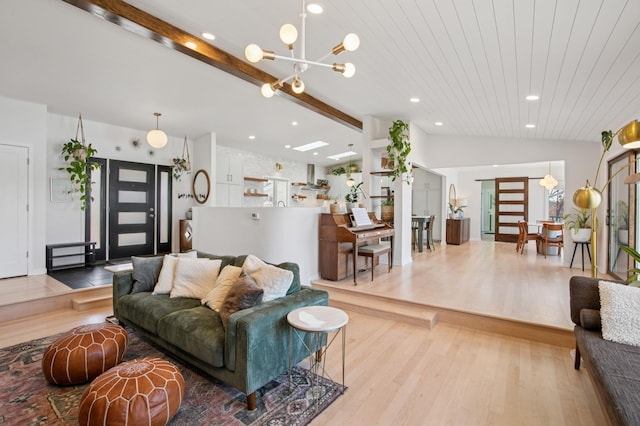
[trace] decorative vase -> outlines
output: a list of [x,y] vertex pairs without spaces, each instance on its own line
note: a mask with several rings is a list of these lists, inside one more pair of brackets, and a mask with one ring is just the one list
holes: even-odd
[[330,212],[333,214],[340,213],[340,205],[336,202],[330,204]]
[[576,230],[572,228],[571,231],[571,236],[573,241],[576,242],[587,242],[590,240],[591,236],[591,229],[587,228],[581,228],[576,231]]

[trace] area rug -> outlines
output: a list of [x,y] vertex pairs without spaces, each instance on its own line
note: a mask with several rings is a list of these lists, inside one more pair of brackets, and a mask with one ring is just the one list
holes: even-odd
[[[170,425],[307,425],[343,393],[345,388],[331,380],[320,378],[318,387],[312,387],[308,370],[297,367],[293,370],[291,391],[289,388],[289,379],[286,373],[275,379],[257,391],[257,409],[253,411],[246,410],[246,396],[233,388],[164,353],[157,347],[128,328],[129,342],[123,361],[147,357],[158,357],[170,360],[179,367],[185,379],[186,389],[182,405]],[[0,349],[0,425],[54,425],[77,424],[79,401],[88,384],[62,387],[49,384],[42,375],[41,362],[44,351],[60,334]]]

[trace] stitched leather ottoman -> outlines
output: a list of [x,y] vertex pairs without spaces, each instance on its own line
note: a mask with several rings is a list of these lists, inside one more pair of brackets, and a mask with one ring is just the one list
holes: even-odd
[[143,359],[126,362],[112,368],[95,379],[85,391],[81,399],[78,419],[80,425],[166,425],[176,413],[180,407],[184,394],[184,379],[179,369],[169,361],[156,358],[143,358]]
[[44,353],[42,364],[43,370],[46,380],[53,384],[64,385],[72,385],[86,382],[98,376],[121,361],[128,342],[128,335],[125,329],[119,325],[105,323],[80,326],[73,329],[66,335],[53,342]]

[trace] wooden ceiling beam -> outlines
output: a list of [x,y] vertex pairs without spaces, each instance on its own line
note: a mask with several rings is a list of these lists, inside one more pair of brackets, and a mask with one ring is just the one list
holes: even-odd
[[[95,16],[117,25],[126,30],[153,41],[238,77],[259,87],[266,82],[275,82],[277,78],[183,30],[121,0],[61,0],[86,11]],[[289,84],[285,84],[277,93],[298,104],[324,116],[357,130],[362,130],[362,122],[355,118],[337,109],[306,93],[295,94]],[[188,42],[195,43],[196,47],[192,49],[184,45]]]

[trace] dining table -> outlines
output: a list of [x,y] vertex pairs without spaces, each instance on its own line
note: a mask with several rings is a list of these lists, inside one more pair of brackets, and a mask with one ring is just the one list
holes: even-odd
[[[431,216],[429,215],[421,215],[423,216],[412,215],[412,227],[418,230],[417,240],[418,248],[418,252],[423,252],[424,235],[424,231],[425,231],[429,223]],[[427,242],[428,246],[430,243],[428,240]]]

